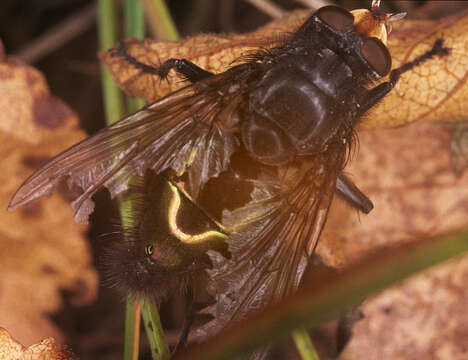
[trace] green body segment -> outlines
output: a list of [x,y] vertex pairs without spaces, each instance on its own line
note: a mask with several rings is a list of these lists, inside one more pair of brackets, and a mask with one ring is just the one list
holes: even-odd
[[145,182],[145,190],[148,204],[145,208],[139,227],[140,237],[145,243],[145,254],[160,265],[168,270],[183,270],[204,257],[207,250],[216,250],[222,252],[226,252],[226,245],[224,241],[227,236],[216,223],[212,220],[198,207],[175,185],[164,177],[147,172]]
[[108,284],[116,289],[124,295],[129,294],[138,299],[153,299],[158,303],[175,295],[179,296],[188,291],[197,293],[200,291],[204,292],[207,285],[207,269],[211,268],[212,264],[207,252],[213,250],[229,258],[226,232],[200,207],[195,204],[176,184],[183,185],[183,183],[172,180],[169,173],[158,175],[149,170],[144,177],[136,177],[123,199],[132,203],[131,213],[123,230],[124,234],[123,239],[114,240],[103,259],[103,269]]

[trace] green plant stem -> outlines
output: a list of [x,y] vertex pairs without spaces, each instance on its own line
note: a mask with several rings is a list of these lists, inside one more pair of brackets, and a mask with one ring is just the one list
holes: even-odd
[[290,332],[302,327],[314,327],[331,318],[335,318],[348,309],[361,303],[365,298],[394,284],[417,272],[447,260],[468,251],[468,231],[457,234],[443,236],[433,239],[424,239],[410,245],[405,245],[389,249],[381,250],[342,272],[323,277],[319,283],[315,282],[313,286],[304,285],[303,289],[292,297],[283,301],[269,306],[263,310],[254,314],[246,321],[233,325],[223,333],[215,336],[208,342],[188,348],[186,352],[175,358],[179,360],[188,358],[195,360],[233,359],[254,350],[260,346],[275,342],[288,336]]
[[[117,43],[117,2],[114,0],[98,0],[98,28],[99,44],[100,50],[107,50]],[[123,102],[120,90],[103,64],[101,62],[101,78],[103,98],[106,118],[106,123],[109,125],[119,120],[123,115]]]
[[[106,51],[117,43],[118,39],[118,29],[117,25],[118,21],[117,8],[118,2],[111,0],[98,0],[98,26],[100,50]],[[131,300],[131,295],[129,294],[126,305],[125,328],[124,355],[124,360],[137,360],[139,351],[140,327],[141,311],[140,304]],[[121,91],[115,83],[104,65],[101,62],[101,76],[103,99],[105,109],[106,123],[110,125],[122,118],[124,114],[123,107],[123,97]],[[120,205],[119,209],[123,228],[130,227],[129,220],[131,219],[132,207],[132,202],[130,201],[120,201]],[[134,21],[138,24],[132,24],[129,28],[136,29],[141,28],[137,21]],[[137,11],[134,6],[127,6],[133,11]]]
[[149,299],[142,300],[142,313],[144,324],[148,337],[152,354],[153,360],[168,360],[171,356],[169,348],[166,341],[164,332],[162,331],[162,327],[156,305],[153,300]]
[[125,37],[134,37],[139,39],[143,39],[145,35],[145,28],[143,8],[139,0],[124,0],[124,7],[123,11],[124,15],[124,33]]
[[[169,354],[169,348],[159,318],[157,306],[154,302],[146,300],[141,303],[141,314],[143,317],[148,340],[151,346],[152,355],[154,360],[162,360],[168,358],[166,354]],[[134,38],[143,39],[145,35],[145,25],[143,8],[138,0],[126,0],[124,4],[124,32],[125,38]],[[140,98],[131,98],[127,97],[127,112],[132,113],[142,108],[145,104],[144,100]],[[126,201],[121,203],[121,207],[126,211],[132,211],[133,202],[131,197]],[[130,328],[132,322],[137,320],[127,318],[126,325],[126,331],[132,331],[132,329],[139,334],[140,328]],[[127,299],[127,307],[131,306],[133,301],[130,295]]]
[[[124,34],[125,38],[131,38],[144,39],[145,35],[145,25],[143,8],[139,0],[126,0],[124,3]],[[142,108],[145,104],[144,99],[140,98],[136,98],[126,97],[127,113],[133,113]]]
[[124,358],[126,360],[138,360],[139,349],[140,331],[141,312],[141,308],[139,302],[133,301],[131,297],[132,296],[128,296],[126,305],[125,328]]
[[308,334],[307,330],[303,329],[298,329],[300,330],[295,330],[292,334],[293,339],[300,354],[303,360],[319,360],[319,357],[313,344],[309,334]]
[[143,4],[149,25],[155,37],[161,40],[170,40],[174,41],[179,39],[179,34],[165,3],[164,0],[141,0]]

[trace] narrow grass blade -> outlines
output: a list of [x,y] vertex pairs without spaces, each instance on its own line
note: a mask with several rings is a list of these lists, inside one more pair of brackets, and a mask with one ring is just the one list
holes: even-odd
[[[124,38],[133,38],[144,39],[145,35],[145,28],[144,13],[143,8],[139,0],[126,0],[124,3]],[[131,113],[135,112],[141,108],[145,105],[145,101],[140,98],[134,98],[126,97],[127,113]]]
[[126,307],[125,326],[124,360],[138,360],[139,350],[140,331],[141,315],[141,308],[139,303],[132,300],[130,296],[127,299]]
[[313,344],[309,334],[308,334],[307,330],[303,329],[295,330],[292,334],[293,339],[300,354],[303,360],[319,360],[319,357]]
[[291,331],[303,327],[314,327],[329,319],[336,318],[341,313],[350,308],[359,304],[367,297],[392,285],[417,272],[440,263],[468,251],[468,231],[457,234],[443,236],[433,239],[421,240],[410,245],[405,245],[389,249],[382,250],[340,273],[324,276],[320,282],[308,287],[307,284],[296,294],[253,315],[246,321],[234,325],[223,333],[200,345],[191,347],[175,359],[208,360],[223,360],[232,359],[252,351],[260,346],[275,342],[288,336]]
[[[98,24],[99,46],[101,50],[107,50],[116,44],[118,35],[117,26],[117,2],[113,0],[98,0]],[[111,124],[123,117],[123,98],[120,90],[111,77],[109,73],[101,62],[101,79],[104,104],[107,124]]]
[[164,0],[142,0],[143,5],[145,9],[145,13],[151,30],[155,37],[161,40],[179,40],[179,34],[165,3]]
[[153,360],[168,360],[171,356],[169,348],[166,341],[164,332],[162,331],[162,327],[156,305],[153,301],[149,299],[145,299],[142,303],[142,312],[144,324],[148,337],[151,349]]

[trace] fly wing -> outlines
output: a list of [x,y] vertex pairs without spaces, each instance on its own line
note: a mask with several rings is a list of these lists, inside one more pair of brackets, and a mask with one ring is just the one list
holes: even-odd
[[13,210],[19,206],[26,204],[41,196],[51,194],[58,185],[65,180],[76,196],[71,200],[76,222],[87,222],[88,216],[93,210],[94,204],[91,199],[92,195],[103,186],[108,188],[113,197],[127,189],[128,180],[135,174],[143,175],[146,169],[151,168],[157,173],[171,168],[180,173],[188,170],[192,193],[196,195],[205,182],[226,169],[231,155],[237,147],[235,113],[242,104],[247,86],[250,66],[244,64],[170,94],[139,111],[102,130],[61,153],[27,179],[18,190],[10,202],[8,210]]
[[[295,292],[299,285],[309,259],[314,250],[323,228],[334,192],[336,178],[343,165],[344,153],[340,151],[320,155],[314,160],[314,164],[301,181],[291,190],[284,194],[249,204],[240,210],[241,214],[233,215],[239,218],[246,216],[249,223],[243,225],[241,230],[233,232],[227,239],[231,256],[229,260],[216,253],[210,253],[214,266],[209,272],[216,294],[216,303],[205,310],[215,318],[197,330],[197,337],[204,339],[218,332],[227,325],[243,320],[252,312]],[[251,355],[250,359],[261,359],[266,352],[260,351]]]

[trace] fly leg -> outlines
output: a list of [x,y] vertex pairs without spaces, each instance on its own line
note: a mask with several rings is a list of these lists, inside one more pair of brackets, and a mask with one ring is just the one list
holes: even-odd
[[127,48],[123,45],[119,45],[118,47],[111,50],[114,57],[122,57],[135,67],[146,73],[156,75],[163,79],[166,79],[170,70],[173,69],[187,80],[193,83],[207,78],[214,75],[214,74],[205,70],[191,62],[185,59],[168,59],[158,67],[148,65],[141,62],[136,59],[128,53]]
[[357,186],[342,173],[340,173],[337,178],[336,183],[336,194],[350,205],[355,208],[364,213],[367,214],[372,210],[374,206],[370,199],[357,188]]
[[194,317],[194,313],[192,312],[188,314],[186,314],[186,318],[184,322],[183,328],[179,340],[172,353],[173,355],[178,354],[181,350],[185,348],[190,330],[193,323]]
[[185,317],[183,326],[181,334],[179,338],[178,342],[172,352],[172,355],[176,355],[182,350],[184,349],[187,344],[188,337],[195,318],[196,311],[193,296],[190,289],[189,293],[188,300],[187,298],[188,303],[186,307]]
[[423,63],[437,56],[441,56],[441,57],[449,55],[450,49],[443,46],[444,39],[439,37],[435,42],[431,50],[428,51],[420,56],[396,69],[392,70],[390,74],[390,81],[383,83],[364,93],[364,94],[360,102],[359,100],[360,112],[359,116],[363,114],[378,103],[380,101],[394,88],[401,75],[409,71]]

